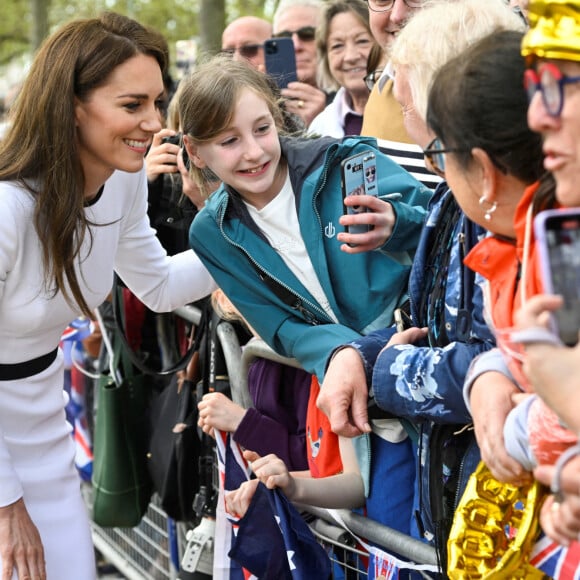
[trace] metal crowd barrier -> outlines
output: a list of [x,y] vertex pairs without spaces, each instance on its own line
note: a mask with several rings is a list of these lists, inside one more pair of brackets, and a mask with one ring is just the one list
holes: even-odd
[[[107,560],[113,563],[129,579],[179,579],[179,562],[185,550],[186,525],[182,524],[177,525],[162,512],[154,498],[146,516],[139,526],[133,529],[103,529],[93,524],[93,536],[95,545]],[[370,519],[348,510],[337,510],[346,528],[337,522],[328,510],[308,505],[299,505],[300,510],[309,514],[309,524],[318,541],[328,548],[329,556],[342,567],[347,578],[365,578],[367,573],[353,559],[365,558],[366,552],[359,547],[352,533],[388,553],[395,553],[418,564],[437,565],[436,551],[433,547]],[[248,387],[248,368],[256,358],[262,358],[299,368],[300,364],[294,359],[284,357],[276,353],[261,339],[252,339],[244,347],[240,345],[235,328],[228,321],[221,321],[216,330],[226,362],[233,401],[247,409],[253,406]],[[201,313],[198,308],[190,305],[174,310],[175,314],[195,325],[199,325]],[[347,553],[353,556],[343,562],[337,559],[336,553]]]

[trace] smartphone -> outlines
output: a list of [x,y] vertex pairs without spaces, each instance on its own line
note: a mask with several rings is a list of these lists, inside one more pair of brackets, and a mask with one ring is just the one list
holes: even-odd
[[563,297],[564,304],[561,309],[553,313],[552,320],[553,329],[566,345],[573,346],[578,342],[578,332],[580,328],[580,208],[548,210],[539,213],[534,220],[534,231],[538,246],[542,279],[547,293],[558,294]]
[[162,143],[170,143],[178,146],[182,148],[181,150],[182,158],[185,166],[189,171],[190,167],[190,160],[184,145],[182,136],[181,132],[174,135],[162,138]]
[[[366,151],[354,155],[345,159],[341,162],[341,182],[343,198],[354,195],[377,195],[376,155],[371,151]],[[369,231],[369,225],[365,224],[347,226],[347,232],[354,234],[365,233]],[[368,211],[366,206],[345,206],[345,212],[350,215]]]
[[292,38],[284,37],[279,38],[273,38],[266,40],[264,44],[265,66],[267,74],[274,79],[279,88],[286,88],[288,84],[297,80],[295,52]]

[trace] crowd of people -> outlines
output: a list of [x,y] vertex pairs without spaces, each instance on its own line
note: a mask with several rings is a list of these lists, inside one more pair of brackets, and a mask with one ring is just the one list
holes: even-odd
[[[80,314],[89,317],[110,293],[114,272],[150,310],[164,313],[212,294],[217,311],[232,314],[279,355],[296,359],[301,369],[262,360],[252,366],[248,380],[255,408],[244,409],[221,393],[208,393],[199,402],[199,427],[204,433],[227,432],[244,448],[255,477],[225,497],[227,510],[243,518],[259,485],[280,488],[292,500],[324,507],[362,510],[367,517],[436,547],[442,578],[447,574],[447,543],[457,503],[481,460],[499,484],[523,487],[536,480],[547,486],[539,517],[542,533],[567,550],[580,539],[580,419],[576,408],[578,347],[561,341],[554,316],[567,298],[547,293],[546,264],[533,223],[544,211],[579,207],[580,107],[580,4],[579,0],[280,0],[272,21],[252,16],[238,17],[223,30],[221,54],[206,56],[174,88],[168,81],[169,49],[161,34],[115,12],[67,23],[43,43],[11,109],[10,123],[0,144],[0,358],[0,570],[4,579],[94,578],[94,554],[62,397],[63,356],[57,345],[64,327]],[[265,42],[272,37],[293,39],[297,80],[280,89],[266,69]],[[355,168],[374,187],[359,195],[344,197],[344,168]],[[169,208],[173,225],[178,205],[182,236],[168,238],[158,213]],[[418,577],[414,571],[400,570],[400,577]]]

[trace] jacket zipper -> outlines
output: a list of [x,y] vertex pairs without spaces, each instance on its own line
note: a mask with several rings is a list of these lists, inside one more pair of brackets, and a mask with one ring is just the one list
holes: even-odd
[[248,258],[256,268],[260,271],[296,297],[296,303],[290,307],[298,311],[304,318],[307,322],[313,325],[317,325],[321,323],[313,312],[309,311],[304,305],[305,304],[315,311],[321,314],[329,322],[333,322],[323,310],[299,294],[293,289],[283,282],[271,274],[257,262],[245,248],[239,244],[233,241],[230,237],[225,234],[223,227],[223,221],[221,215],[219,224],[220,230],[225,239],[233,246],[241,250]]

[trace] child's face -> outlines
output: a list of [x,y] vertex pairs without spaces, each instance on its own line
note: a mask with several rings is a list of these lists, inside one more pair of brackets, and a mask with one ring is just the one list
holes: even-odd
[[193,147],[194,154],[192,158],[197,167],[202,168],[207,166],[225,183],[233,187],[249,203],[260,209],[269,203],[279,192],[284,184],[285,173],[280,164],[281,153],[277,130],[266,101],[252,90],[246,88],[240,93],[230,127],[209,142]]

